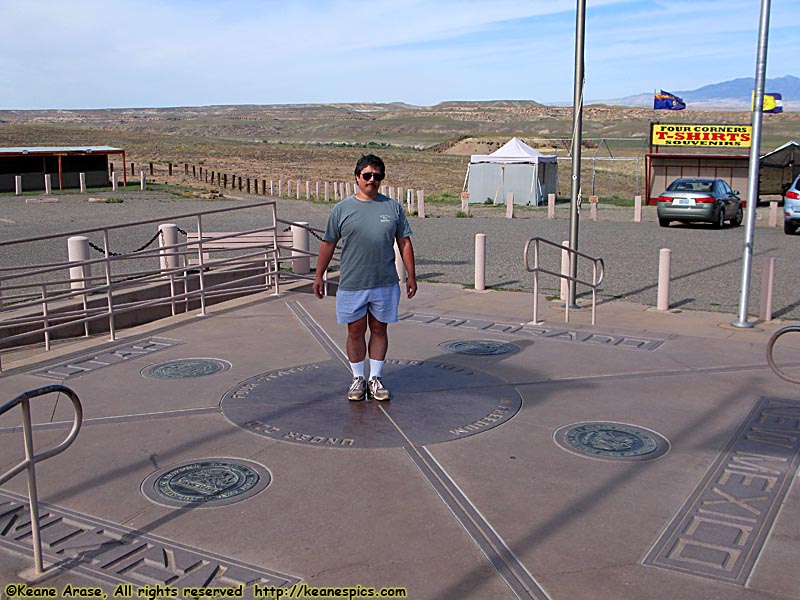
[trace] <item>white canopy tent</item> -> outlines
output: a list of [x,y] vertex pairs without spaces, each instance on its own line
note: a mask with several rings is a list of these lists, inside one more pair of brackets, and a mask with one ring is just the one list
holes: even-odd
[[465,186],[470,196],[470,203],[483,203],[489,198],[496,204],[506,204],[507,193],[514,192],[514,204],[530,204],[537,205],[545,203],[548,194],[557,192],[557,157],[553,155],[544,155],[515,137],[493,153],[486,155],[472,155],[466,177]]

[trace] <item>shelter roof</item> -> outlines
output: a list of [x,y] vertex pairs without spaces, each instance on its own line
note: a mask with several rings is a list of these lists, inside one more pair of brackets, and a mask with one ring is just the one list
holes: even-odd
[[545,155],[539,152],[518,138],[514,137],[497,150],[487,155],[471,155],[471,163],[522,163],[556,162],[558,158],[554,155]]
[[800,164],[800,143],[795,141],[791,141],[778,148],[760,157],[760,166],[765,167],[772,167],[783,168],[793,164]]
[[91,153],[95,152],[100,153],[112,153],[123,152],[124,149],[107,146],[69,146],[67,147],[12,147],[0,148],[0,155],[40,154],[71,153]]

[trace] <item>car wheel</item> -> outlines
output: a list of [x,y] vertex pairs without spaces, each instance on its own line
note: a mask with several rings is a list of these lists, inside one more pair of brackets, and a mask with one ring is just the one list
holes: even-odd
[[736,215],[731,221],[732,226],[740,226],[743,220],[743,211],[741,206],[739,206],[737,210]]
[[670,223],[670,220],[668,219],[660,218],[658,219],[660,227],[669,227]]
[[796,224],[790,221],[784,221],[784,233],[788,235],[792,235],[796,232],[797,226]]
[[724,222],[725,218],[724,211],[724,207],[720,207],[718,211],[716,220],[715,224],[716,228],[721,229],[724,227]]

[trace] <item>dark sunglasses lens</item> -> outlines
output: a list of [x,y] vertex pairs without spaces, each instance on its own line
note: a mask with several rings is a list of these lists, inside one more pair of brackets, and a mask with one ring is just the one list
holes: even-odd
[[384,173],[374,172],[366,172],[361,174],[361,177],[366,181],[370,181],[374,177],[376,181],[382,181],[385,177]]

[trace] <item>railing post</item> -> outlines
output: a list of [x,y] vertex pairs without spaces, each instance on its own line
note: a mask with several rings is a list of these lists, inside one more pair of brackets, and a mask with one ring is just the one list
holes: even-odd
[[774,277],[775,273],[776,257],[763,257],[762,266],[761,297],[759,316],[762,321],[767,322],[772,320]]
[[111,273],[111,265],[109,249],[109,242],[108,229],[103,229],[104,249],[104,255],[105,259],[104,264],[106,280],[108,313],[110,340],[113,341],[116,339],[115,332],[115,321],[113,309],[113,297]]
[[485,259],[486,235],[482,233],[478,233],[475,237],[475,258],[474,281],[474,286],[476,291],[481,291],[485,290]]
[[[89,260],[89,247],[88,238],[84,236],[74,236],[67,239],[68,261],[77,263]],[[70,286],[72,290],[83,289],[87,287],[86,279],[91,277],[91,265],[79,265],[81,266],[70,267],[69,272],[71,281]]]
[[671,250],[667,248],[661,248],[659,255],[658,288],[657,303],[657,310],[665,311],[669,309],[669,296],[671,261]]
[[[168,223],[158,225],[159,237],[159,246],[163,248],[165,246],[174,246],[178,244],[177,225]],[[175,247],[159,250],[160,267],[162,271],[166,271],[178,268],[178,251]]]
[[294,249],[291,256],[301,257],[292,260],[292,272],[296,274],[306,274],[310,272],[310,256],[307,254],[309,250],[309,231],[306,227],[310,224],[307,222],[296,222],[291,228]]
[[198,213],[197,218],[198,244],[199,266],[198,273],[200,293],[201,309],[201,316],[206,316],[206,300],[205,293],[204,270],[205,270],[204,265],[202,245],[202,239],[203,235],[202,228],[202,217]]
[[[569,240],[563,240],[561,243],[563,247],[561,253],[561,266],[560,273],[564,276],[569,276],[570,272],[570,256],[568,248],[569,244]],[[560,300],[563,302],[567,302],[568,298],[569,280],[564,277],[560,278]]]
[[25,399],[22,403],[25,458],[28,463],[27,474],[29,498],[29,507],[31,519],[31,532],[33,545],[35,569],[35,575],[41,575],[44,571],[41,543],[38,498],[38,493],[36,479],[31,415],[29,400]]

